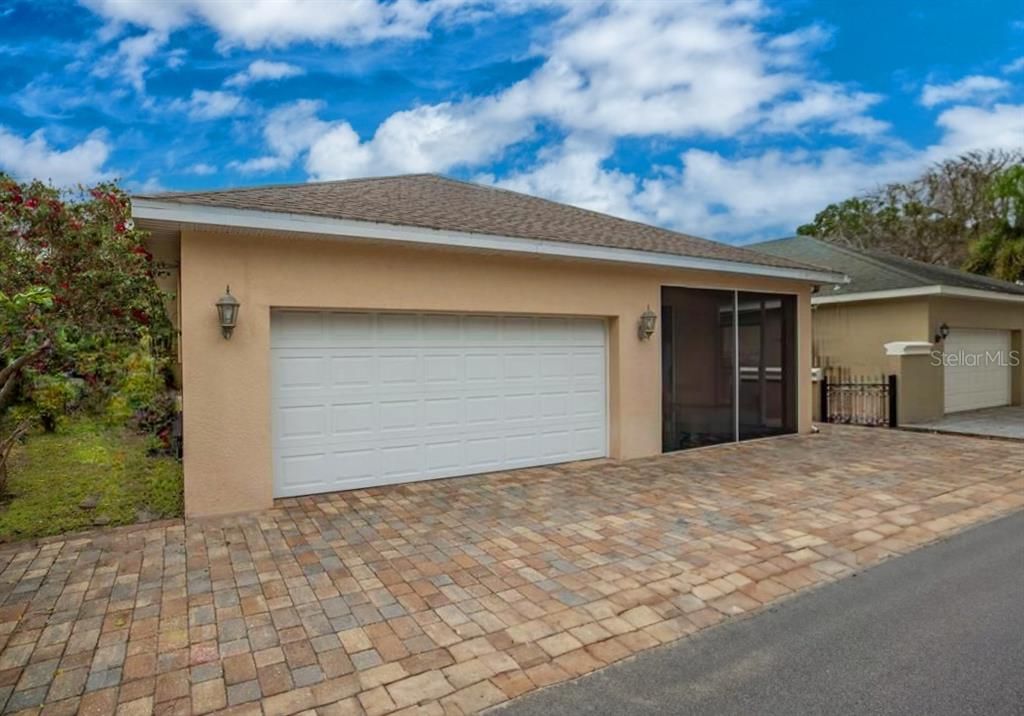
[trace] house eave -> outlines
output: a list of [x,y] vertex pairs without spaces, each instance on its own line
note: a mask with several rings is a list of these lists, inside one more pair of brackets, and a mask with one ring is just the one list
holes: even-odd
[[133,216],[142,228],[155,227],[166,228],[244,229],[285,234],[305,234],[337,240],[351,238],[498,251],[514,253],[705,271],[792,280],[822,285],[848,283],[846,275],[828,271],[783,267],[574,243],[452,231],[288,213],[167,202],[154,199],[137,198],[132,201]]
[[1012,294],[976,289],[939,285],[933,285],[910,288],[885,290],[833,295],[816,295],[812,297],[812,305],[825,305],[849,303],[905,299],[910,298],[937,296],[1001,302],[1018,303],[1024,304],[1024,295]]

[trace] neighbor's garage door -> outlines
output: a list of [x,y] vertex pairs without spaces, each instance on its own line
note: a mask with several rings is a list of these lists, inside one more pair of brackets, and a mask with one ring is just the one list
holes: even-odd
[[[1010,335],[1009,331],[953,328],[945,342],[944,350],[947,355],[945,371],[945,411],[948,413],[990,407],[1008,405],[1011,401],[1011,370],[1009,365]],[[954,356],[957,362],[949,363]]]
[[272,312],[272,410],[275,496],[292,496],[600,457],[607,454],[606,401],[606,329],[602,320],[545,317],[288,311]]

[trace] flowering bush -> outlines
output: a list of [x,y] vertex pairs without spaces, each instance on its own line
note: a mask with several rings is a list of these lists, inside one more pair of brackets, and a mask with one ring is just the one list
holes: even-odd
[[[13,402],[33,405],[48,427],[78,399],[95,408],[104,407],[121,388],[131,363],[145,352],[153,382],[166,388],[173,331],[165,310],[166,297],[155,284],[156,266],[143,243],[144,234],[133,226],[128,196],[112,182],[72,192],[62,191],[38,181],[19,183],[0,173],[0,294],[7,297],[37,296],[19,310],[7,310],[0,348],[0,370],[6,370],[12,382],[0,386],[0,413]],[[165,411],[169,402],[153,390],[153,402]],[[144,409],[134,397],[133,410]]]

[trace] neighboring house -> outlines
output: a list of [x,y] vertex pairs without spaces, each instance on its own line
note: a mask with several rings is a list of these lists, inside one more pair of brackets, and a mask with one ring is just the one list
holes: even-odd
[[[133,214],[175,286],[183,412],[186,514],[199,515],[267,508],[272,499],[602,457],[633,458],[685,447],[810,429],[810,300],[813,286],[844,280],[830,271],[524,195],[428,175],[407,176],[134,197]],[[237,326],[229,340],[223,339],[215,305],[227,286],[240,303]]]
[[1020,405],[1024,396],[1024,369],[1020,361],[1024,323],[1024,286],[877,252],[856,250],[806,237],[796,237],[751,245],[751,249],[773,256],[831,268],[850,277],[849,283],[832,287],[824,286],[812,297],[815,365],[839,367],[860,376],[900,372],[900,421],[907,424],[934,420],[948,413],[1006,405]]

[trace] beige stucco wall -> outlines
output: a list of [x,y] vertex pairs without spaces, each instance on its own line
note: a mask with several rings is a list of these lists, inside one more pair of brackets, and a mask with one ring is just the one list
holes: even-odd
[[933,334],[930,330],[928,301],[924,298],[912,299],[816,305],[813,310],[814,355],[818,365],[824,367],[838,367],[849,370],[856,376],[876,376],[889,372],[891,367],[884,347],[885,343],[895,341],[930,341]]
[[[819,305],[813,308],[814,355],[817,365],[842,367],[858,377],[893,373],[899,376],[899,421],[904,424],[934,420],[944,415],[944,370],[934,364],[930,356],[916,356],[902,359],[885,355],[884,343],[899,341],[932,341],[944,322],[954,331],[958,328],[982,328],[1011,330],[1014,349],[1020,351],[1024,329],[1024,304],[941,296]],[[1012,396],[1015,405],[1024,402],[1024,365],[1013,371]]]
[[[609,383],[610,455],[619,459],[659,454],[661,447],[661,376],[659,335],[646,342],[637,339],[636,320],[648,305],[658,310],[661,285],[681,285],[793,293],[799,295],[800,346],[799,377],[800,430],[810,429],[810,286],[798,282],[568,260],[371,243],[183,231],[181,239],[181,341],[183,366],[185,507],[190,516],[263,509],[272,505],[270,370],[270,312],[275,307],[520,313],[606,317],[609,325]],[[231,340],[221,338],[214,303],[228,283],[241,304],[239,324]]]

